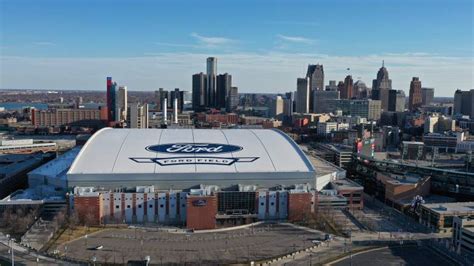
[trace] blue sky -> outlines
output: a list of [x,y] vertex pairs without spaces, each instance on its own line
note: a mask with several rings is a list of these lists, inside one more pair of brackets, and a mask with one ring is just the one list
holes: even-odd
[[134,90],[152,90],[160,87],[189,89],[191,85],[191,74],[205,70],[205,57],[218,56],[218,71],[234,74],[234,84],[244,91],[279,92],[295,89],[297,77],[304,75],[308,63],[323,63],[326,71],[326,79],[342,80],[347,73],[360,78],[369,85],[384,58],[395,88],[407,90],[411,76],[420,76],[424,86],[436,87],[436,95],[451,95],[455,88],[473,89],[473,2],[468,0],[441,1],[437,0],[402,0],[384,1],[380,0],[284,1],[129,1],[85,0],[81,1],[11,0],[0,0],[1,88],[86,89],[102,89],[106,75],[111,75],[119,82]]

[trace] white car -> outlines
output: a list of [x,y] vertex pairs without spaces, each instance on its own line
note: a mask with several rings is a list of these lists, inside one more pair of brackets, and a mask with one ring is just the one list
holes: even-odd
[[104,248],[102,247],[104,246],[101,245],[97,246],[94,248],[96,250],[100,250]]

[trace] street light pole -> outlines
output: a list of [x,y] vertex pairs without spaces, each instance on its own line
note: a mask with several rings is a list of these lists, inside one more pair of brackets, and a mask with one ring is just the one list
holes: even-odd
[[13,238],[10,238],[10,236],[8,233],[6,236],[8,240],[8,244],[11,251],[11,265],[14,266],[14,255],[13,242]]

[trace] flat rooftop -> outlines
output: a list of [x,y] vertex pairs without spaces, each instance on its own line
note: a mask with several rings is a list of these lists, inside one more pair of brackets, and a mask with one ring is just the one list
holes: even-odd
[[363,187],[359,184],[347,178],[342,178],[344,179],[337,179],[333,181],[330,182],[331,184],[337,188],[337,190],[352,190],[359,189],[363,190]]
[[43,155],[41,154],[7,154],[5,155],[0,155],[0,180],[2,176],[10,176],[15,174],[28,168],[37,163],[41,162]]
[[43,165],[35,169],[28,173],[30,175],[57,176],[63,173],[65,177],[66,172],[70,167],[77,156],[81,149],[81,145],[74,148]]
[[474,214],[474,202],[453,202],[451,203],[440,203],[422,204],[422,206],[442,215],[456,214],[457,215]]
[[312,164],[316,171],[317,176],[321,176],[335,172],[340,172],[345,171],[345,170],[315,155],[311,152],[307,152],[307,156]]

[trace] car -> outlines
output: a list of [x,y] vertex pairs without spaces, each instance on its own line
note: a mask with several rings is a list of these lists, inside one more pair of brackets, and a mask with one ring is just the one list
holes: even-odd
[[103,249],[103,246],[101,245],[97,246],[93,249],[95,250],[99,250]]

